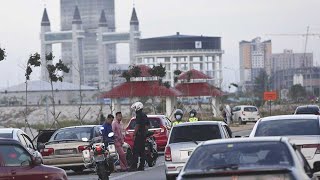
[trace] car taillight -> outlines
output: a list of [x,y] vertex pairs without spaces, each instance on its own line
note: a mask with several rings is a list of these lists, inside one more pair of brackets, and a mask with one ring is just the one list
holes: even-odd
[[306,148],[317,148],[315,152],[315,154],[320,154],[320,144],[306,144],[301,147]]
[[165,153],[165,161],[172,161],[171,150],[170,146],[166,146],[165,151],[164,155]]
[[42,150],[41,151],[42,156],[48,156],[54,154],[54,149],[52,148],[46,148]]
[[101,154],[102,150],[102,147],[100,146],[96,146],[96,149],[95,149],[98,154]]
[[85,150],[86,148],[86,146],[79,146],[78,149],[79,152],[81,152]]

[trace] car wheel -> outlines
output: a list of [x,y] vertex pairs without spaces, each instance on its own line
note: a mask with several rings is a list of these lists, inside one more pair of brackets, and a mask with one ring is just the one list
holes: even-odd
[[167,175],[166,173],[166,180],[176,180],[176,176],[171,175]]
[[82,173],[84,169],[84,167],[78,167],[76,168],[72,168],[71,170],[77,173]]

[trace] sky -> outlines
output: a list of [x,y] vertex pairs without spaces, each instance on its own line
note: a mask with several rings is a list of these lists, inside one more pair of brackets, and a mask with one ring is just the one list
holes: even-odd
[[[133,5],[135,6],[140,23],[140,29],[142,33],[142,38],[170,35],[180,32],[180,34],[193,35],[218,36],[222,37],[223,61],[223,73],[224,79],[222,84],[225,89],[230,83],[239,81],[239,42],[242,40],[251,40],[258,36],[265,40],[272,39],[272,49],[273,53],[281,53],[285,49],[291,49],[295,52],[303,53],[306,40],[305,36],[272,36],[266,34],[305,34],[309,25],[311,33],[316,33],[320,34],[320,13],[319,9],[320,5],[320,0],[134,0],[115,0],[116,6],[116,23],[117,31],[128,31],[129,27],[129,22]],[[24,82],[24,67],[28,58],[31,53],[40,52],[40,23],[44,7],[47,8],[52,30],[59,31],[60,27],[60,0],[7,0],[2,2],[0,9],[1,24],[0,33],[0,47],[6,49],[7,53],[7,57],[5,61],[0,62],[0,87],[3,88]],[[314,65],[320,66],[320,35],[318,36],[309,36],[307,46],[307,52],[314,52]],[[118,63],[129,63],[129,54],[128,45],[118,45]],[[31,79],[35,80],[39,79],[40,73],[40,69],[35,69]],[[60,46],[55,44],[53,52],[59,57]]]

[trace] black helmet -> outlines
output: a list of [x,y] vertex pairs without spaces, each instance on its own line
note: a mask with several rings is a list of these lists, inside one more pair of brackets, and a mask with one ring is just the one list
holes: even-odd
[[193,114],[196,115],[197,113],[198,112],[194,109],[192,109],[189,113],[189,114]]
[[183,116],[183,111],[180,109],[176,109],[175,113],[173,114],[175,115],[179,115]]

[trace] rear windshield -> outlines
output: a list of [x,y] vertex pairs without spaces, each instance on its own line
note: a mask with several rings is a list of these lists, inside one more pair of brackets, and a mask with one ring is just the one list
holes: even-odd
[[318,115],[319,113],[319,108],[315,107],[302,107],[298,108],[295,114],[313,114]]
[[12,133],[0,133],[0,138],[13,138],[13,137]]
[[202,170],[203,171],[217,171],[233,169],[243,169],[247,168],[251,169],[255,167],[259,168],[265,166],[271,167],[273,166],[277,167],[281,166],[285,166],[285,167],[293,165],[293,161],[287,145],[281,142],[258,142],[245,142],[231,143],[215,144],[200,146],[193,152],[186,166],[186,171]]
[[259,123],[256,131],[255,136],[284,136],[305,135],[320,135],[319,122],[319,120],[311,119],[283,119],[285,120],[264,121],[263,121]]
[[249,112],[254,112],[258,111],[256,107],[244,107],[244,111]]
[[193,125],[191,126],[186,126],[174,127],[172,130],[169,143],[189,142],[192,141],[205,141],[215,139],[220,139],[221,137],[220,131],[218,125]]
[[[161,123],[161,119],[157,118],[148,118],[150,123],[150,125],[151,127],[149,128],[160,128]],[[133,129],[135,128],[136,123],[136,119],[132,119],[130,122],[129,126],[128,124],[128,129],[132,130]]]
[[51,141],[68,140],[82,140],[82,138],[92,139],[91,138],[91,133],[93,128],[91,127],[81,127],[77,128],[68,128],[57,131],[50,139],[49,142]]

